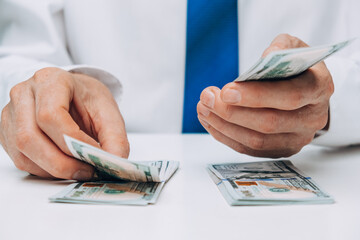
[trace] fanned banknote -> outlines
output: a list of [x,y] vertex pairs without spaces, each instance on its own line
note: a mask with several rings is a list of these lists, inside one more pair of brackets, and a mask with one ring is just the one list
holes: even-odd
[[128,160],[109,153],[100,149],[68,136],[64,135],[64,138],[67,146],[74,157],[95,167],[101,177],[109,178],[139,182],[163,182],[168,180],[178,168],[180,162],[164,160],[158,161],[149,161],[137,162]]
[[232,163],[212,164],[208,165],[208,171],[211,177],[228,203],[231,205],[269,205],[292,204],[327,203],[334,203],[333,198],[319,188],[317,184],[309,177],[296,168],[289,160],[282,160],[278,161],[270,161],[239,163]]
[[256,64],[252,66],[249,70],[242,74],[236,79],[233,81],[237,81],[258,80],[265,79],[269,80],[274,79],[284,79],[292,77],[302,73],[314,65],[322,61],[334,53],[342,49],[350,44],[354,39],[345,41],[335,44],[323,46],[313,47],[296,48],[281,50],[272,52],[265,57],[264,58],[260,58]]
[[61,192],[49,198],[53,202],[81,203],[90,204],[107,204],[130,205],[143,205],[155,203],[165,183],[175,172],[179,166],[179,162],[163,160],[159,161],[146,161],[138,162],[132,161],[116,156],[71,137],[64,135],[65,141],[70,151],[74,157],[95,167],[97,174],[97,178],[103,181],[93,182],[75,183],[70,185]]

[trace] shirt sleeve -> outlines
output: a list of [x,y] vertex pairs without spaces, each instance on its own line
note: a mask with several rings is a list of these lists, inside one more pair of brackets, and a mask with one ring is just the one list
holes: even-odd
[[357,52],[350,57],[331,57],[325,62],[332,76],[335,87],[334,95],[330,98],[330,110],[329,129],[323,134],[313,140],[313,144],[334,147],[339,147],[360,144],[360,52]]
[[97,67],[82,65],[77,65],[72,60],[67,47],[63,10],[63,0],[55,0],[35,1],[5,0],[0,2],[0,103],[1,110],[9,100],[9,93],[11,88],[17,84],[30,78],[36,71],[46,67],[58,67],[73,72],[87,74],[103,82],[109,88],[117,102],[119,103],[121,92],[121,85],[118,79],[103,69]]

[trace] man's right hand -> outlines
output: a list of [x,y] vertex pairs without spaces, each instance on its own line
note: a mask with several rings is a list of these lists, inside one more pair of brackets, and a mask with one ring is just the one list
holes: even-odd
[[10,102],[2,109],[0,132],[0,142],[15,164],[19,169],[41,177],[49,178],[72,179],[85,181],[93,178],[94,170],[92,166],[72,158],[71,154],[64,141],[63,134],[65,134],[119,156],[127,159],[129,152],[129,145],[122,116],[115,101],[107,87],[97,80],[86,75],[72,73],[56,68],[46,68],[40,70],[31,78],[13,87],[10,93]]

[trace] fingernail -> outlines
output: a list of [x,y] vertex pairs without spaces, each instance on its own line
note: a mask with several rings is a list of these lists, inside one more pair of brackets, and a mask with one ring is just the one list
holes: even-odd
[[210,110],[202,104],[199,104],[198,110],[200,114],[206,117],[208,117],[210,113]]
[[207,127],[205,128],[209,127],[209,123],[202,119],[199,119],[200,123],[205,127]]
[[85,170],[80,170],[76,172],[75,172],[72,178],[75,180],[82,181],[86,181],[91,180],[93,176],[93,172]]
[[201,99],[200,99],[203,104],[212,109],[214,107],[215,101],[215,96],[213,92],[207,89],[203,91],[201,95]]
[[226,103],[237,103],[241,100],[241,96],[240,92],[234,89],[227,89],[223,92],[222,96],[222,100]]

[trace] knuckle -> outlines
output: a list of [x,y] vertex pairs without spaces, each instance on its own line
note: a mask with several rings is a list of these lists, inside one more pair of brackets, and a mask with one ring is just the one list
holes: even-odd
[[47,124],[54,119],[55,115],[56,115],[56,111],[48,108],[46,107],[40,107],[37,112],[36,116],[38,124],[41,125]]
[[294,36],[287,34],[287,36],[286,36],[290,41],[293,47],[299,47],[303,46],[303,45],[302,41],[298,38]]
[[286,38],[290,38],[290,39],[294,37],[287,33],[282,33],[277,36],[279,37]]
[[333,84],[332,78],[331,78],[327,86],[327,92],[329,97],[332,96],[335,90],[334,82]]
[[50,76],[61,72],[65,70],[63,70],[55,67],[47,67],[39,70],[34,73],[33,78],[32,80],[36,83],[42,83],[48,81],[50,78],[51,80]]
[[215,140],[219,141],[220,142],[221,142],[221,138],[219,134],[217,134],[211,133],[211,134]]
[[277,114],[272,112],[267,112],[269,113],[264,114],[263,118],[263,122],[260,126],[260,131],[263,133],[273,133],[277,132],[277,131],[279,127],[279,118]]
[[24,88],[24,83],[20,83],[11,88],[9,95],[10,95],[10,99],[13,100],[17,99],[18,97],[22,95]]
[[32,141],[33,135],[30,131],[26,130],[22,130],[18,129],[15,135],[15,145],[17,149],[21,152],[25,150],[27,145]]
[[249,139],[248,146],[252,149],[258,150],[262,150],[264,146],[265,142],[265,136],[260,134],[256,134],[254,135]]
[[126,155],[122,157],[128,158],[127,157],[129,156],[130,150],[130,145],[127,139],[122,139],[120,142],[120,146],[122,146],[124,155]]
[[286,39],[294,46],[298,46],[300,41],[301,41],[300,39],[287,33],[283,33],[279,35],[281,36],[280,37],[284,39]]
[[69,169],[63,164],[61,164],[57,163],[59,164],[54,164],[50,170],[49,168],[49,173],[56,178],[60,178],[64,179],[69,177],[66,176],[69,171]]
[[219,132],[223,134],[226,132],[228,132],[228,128],[227,128],[225,123],[222,121],[215,121],[211,123],[214,128]]
[[316,130],[320,130],[324,128],[327,125],[328,121],[328,114],[327,112],[323,114],[322,114],[316,122],[315,120],[315,125],[316,123],[315,128]]
[[224,120],[231,121],[233,120],[234,113],[234,109],[233,106],[229,105],[226,105],[223,112],[222,116],[221,116]]
[[244,154],[248,154],[248,153],[244,146],[239,143],[235,142],[234,142],[230,144],[229,143],[229,147],[238,152]]
[[274,50],[273,49],[275,50],[282,49],[286,48],[286,45],[284,43],[280,42],[274,42],[270,47],[269,51],[270,50]]
[[10,105],[7,105],[2,109],[1,114],[1,126],[4,126],[5,122],[9,121],[8,120],[9,108],[8,110],[9,106]]
[[221,134],[220,134],[217,132],[215,132],[211,131],[210,133],[214,139],[220,142],[222,142],[223,139],[222,138]]
[[304,146],[305,146],[311,143],[314,137],[313,135],[310,135],[306,137],[303,139],[302,145],[301,143],[301,148],[300,149]]
[[304,97],[302,93],[300,92],[302,91],[297,91],[292,94],[291,95],[289,99],[289,108],[293,109],[297,109],[301,107],[302,107],[304,99]]
[[1,114],[0,131],[0,145],[2,145],[5,150],[7,149],[6,144],[6,139],[5,137],[6,133],[7,125],[10,121],[8,119],[8,113],[7,106],[5,106],[2,111]]
[[45,67],[47,68],[43,68],[35,72],[34,75],[35,78],[39,78],[48,77],[49,75],[54,73],[55,72],[59,71],[59,69],[58,68],[50,67]]
[[47,164],[46,171],[51,175],[56,178],[63,179],[70,179],[71,175],[70,174],[79,170],[73,163],[65,161],[63,161],[63,155],[58,155],[55,153],[51,151],[41,151],[39,155],[39,160],[46,161],[51,161],[51,163]]
[[314,94],[314,95],[317,94],[317,100],[324,99],[324,98],[329,99],[334,92],[335,88],[332,77],[330,73],[326,67],[325,64],[318,64],[307,71],[311,72],[314,75],[317,80],[314,87],[313,86]]
[[27,170],[27,165],[24,160],[19,157],[13,157],[13,161],[16,168],[22,171],[27,171],[28,169]]

